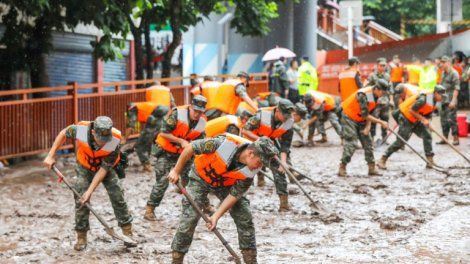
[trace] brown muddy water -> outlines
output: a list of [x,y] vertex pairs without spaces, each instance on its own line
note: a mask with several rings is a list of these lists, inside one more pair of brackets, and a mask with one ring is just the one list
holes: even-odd
[[[342,150],[339,139],[329,131],[330,142],[310,148],[292,148],[292,159],[294,166],[308,175],[315,181],[301,180],[303,185],[313,197],[338,216],[330,219],[315,215],[306,198],[294,184],[289,185],[291,212],[278,213],[278,199],[272,182],[268,181],[264,188],[252,187],[246,195],[250,200],[256,228],[259,263],[470,263],[470,169],[448,169],[449,176],[425,168],[425,164],[408,149],[395,154],[389,159],[388,169],[383,176],[368,177],[362,150],[358,150],[348,168],[349,177],[339,179],[336,175]],[[42,168],[39,160],[25,162],[12,168],[4,168],[0,180],[0,263],[171,263],[171,241],[177,227],[182,197],[170,188],[167,192],[162,205],[156,209],[157,222],[146,222],[142,217],[145,204],[155,178],[153,173],[143,173],[137,165],[130,166],[123,184],[127,201],[134,218],[134,231],[139,244],[136,248],[125,248],[122,243],[109,237],[94,217],[90,216],[91,228],[87,250],[80,252],[74,251],[75,235],[73,230],[74,214],[72,193],[62,184],[58,184],[53,174]],[[230,263],[229,254],[213,234],[206,229],[201,220],[197,228],[191,248],[185,259],[185,263]],[[119,231],[105,189],[100,186],[92,198],[92,204],[112,226]],[[435,145],[435,162],[442,166],[470,166],[447,146]],[[236,230],[230,216],[226,215],[219,221],[218,228],[233,247],[238,248]],[[73,179],[73,158],[62,158],[58,164],[64,174]],[[459,149],[470,157],[470,139],[462,139]],[[422,152],[422,141],[413,135],[410,143]],[[377,160],[386,148],[382,147],[375,150]],[[136,163],[136,157],[131,155],[131,163]],[[219,202],[211,196],[212,205]]]

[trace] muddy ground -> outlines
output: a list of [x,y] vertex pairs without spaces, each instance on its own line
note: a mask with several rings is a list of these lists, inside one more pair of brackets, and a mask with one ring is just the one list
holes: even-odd
[[[326,219],[313,214],[306,198],[295,185],[289,185],[290,199],[293,208],[291,212],[278,213],[278,200],[272,181],[262,188],[252,187],[247,195],[251,202],[256,228],[259,262],[264,263],[430,263],[470,263],[470,169],[448,169],[448,175],[424,168],[425,164],[408,149],[392,156],[388,163],[389,168],[382,177],[368,177],[362,149],[357,151],[348,169],[350,176],[344,179],[336,176],[341,150],[339,138],[329,130],[330,142],[310,148],[293,149],[292,157],[294,165],[300,170],[305,172],[315,181],[302,180],[303,186],[325,206],[339,215],[341,219],[333,218]],[[58,184],[53,174],[40,167],[40,160],[34,160],[1,171],[0,182],[0,263],[24,263],[29,262],[52,263],[170,263],[171,255],[170,244],[178,223],[181,195],[169,190],[162,204],[156,211],[158,222],[146,222],[142,217],[145,204],[154,180],[154,173],[141,173],[139,166],[131,166],[123,183],[129,207],[134,217],[135,233],[140,244],[137,248],[126,249],[121,243],[108,237],[96,219],[91,216],[91,229],[88,248],[83,252],[74,251],[75,234],[73,230],[73,200],[70,191],[62,184]],[[184,263],[229,263],[228,253],[212,233],[208,232],[201,221],[197,229],[192,246]],[[106,192],[103,187],[99,187],[92,199],[92,204],[113,226],[117,226]],[[468,166],[463,159],[455,155],[447,146],[435,145],[436,161],[441,167]],[[234,248],[238,248],[235,226],[227,214],[218,224],[220,231]],[[62,158],[58,165],[68,177],[73,177],[73,158]],[[459,149],[470,157],[470,139],[462,139]],[[422,152],[421,140],[413,136],[410,142]],[[385,148],[379,148],[375,150],[377,160]],[[212,204],[217,204],[216,199],[212,197]]]

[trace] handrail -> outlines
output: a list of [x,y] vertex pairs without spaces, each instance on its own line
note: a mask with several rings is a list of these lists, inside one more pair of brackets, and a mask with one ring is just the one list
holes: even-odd
[[377,23],[373,21],[370,21],[369,24],[370,27],[386,35],[392,39],[396,41],[400,41],[404,39],[403,37],[396,33],[388,29]]

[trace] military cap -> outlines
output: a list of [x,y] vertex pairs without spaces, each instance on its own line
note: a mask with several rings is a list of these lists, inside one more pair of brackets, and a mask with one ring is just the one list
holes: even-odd
[[314,99],[312,94],[311,93],[307,93],[305,94],[303,99],[305,103],[309,105],[310,104],[312,103]]
[[387,62],[385,58],[381,57],[377,59],[377,64],[383,65],[387,65]]
[[203,113],[206,109],[207,100],[204,96],[200,95],[196,95],[192,100],[192,105],[194,109],[198,111],[203,111]]
[[442,56],[440,60],[442,61],[440,62],[450,62],[451,60],[451,58],[447,56],[443,55],[445,56]]
[[379,89],[384,91],[388,91],[390,86],[388,81],[387,83],[387,81],[382,79],[378,79],[374,85],[374,87],[375,87]]
[[253,144],[255,148],[258,152],[260,156],[262,162],[264,166],[269,166],[272,159],[279,154],[279,150],[275,147],[273,141],[267,137],[263,136],[254,141]]
[[348,59],[348,64],[351,66],[356,63],[358,63],[359,65],[360,62],[358,58],[356,57],[352,57]]
[[396,94],[400,94],[404,91],[405,87],[405,85],[401,83],[397,85],[394,89],[394,93]]
[[295,108],[293,104],[290,100],[286,99],[282,99],[278,101],[277,108],[281,111],[282,115],[286,118],[291,118],[291,115]]
[[307,113],[308,110],[307,109],[305,105],[299,102],[295,104],[295,109],[296,113],[302,117],[304,117]]
[[444,86],[440,85],[436,85],[434,89],[434,92],[436,92],[440,94],[444,94],[446,92],[446,88]]
[[98,116],[93,122],[93,129],[95,132],[96,137],[101,141],[107,142],[111,141],[112,137],[112,133],[113,123],[111,119],[109,117],[105,116]]
[[277,105],[279,101],[279,96],[275,93],[274,92],[270,93],[267,97],[267,99],[269,106],[275,106]]
[[248,73],[244,72],[245,71],[240,71],[237,75],[237,77],[243,77],[247,79],[249,79],[249,77]]

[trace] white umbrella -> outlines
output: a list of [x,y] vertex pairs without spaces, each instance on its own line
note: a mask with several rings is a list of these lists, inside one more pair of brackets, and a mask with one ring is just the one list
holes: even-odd
[[265,54],[262,59],[262,61],[270,61],[277,60],[282,57],[287,58],[293,58],[297,55],[290,50],[286,48],[283,48],[277,47],[273,49],[272,49],[265,53]]

